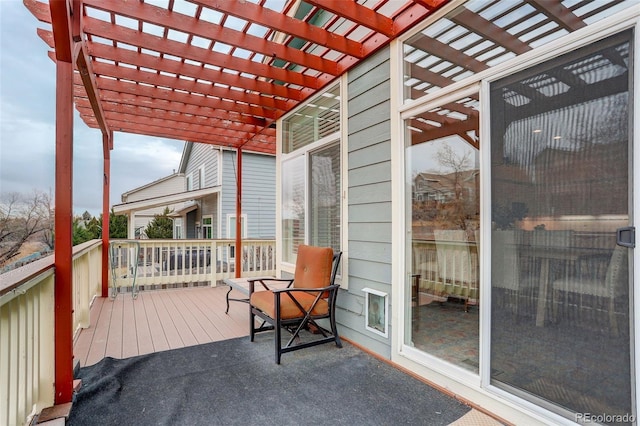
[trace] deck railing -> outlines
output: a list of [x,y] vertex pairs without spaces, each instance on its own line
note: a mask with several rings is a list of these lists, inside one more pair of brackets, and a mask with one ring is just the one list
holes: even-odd
[[[223,279],[235,276],[235,240],[112,240],[110,244],[111,278],[110,286],[132,289],[134,285],[143,288],[150,286],[163,286],[181,283],[194,283],[207,282],[214,286]],[[269,275],[275,275],[275,240],[243,240],[242,247],[241,268],[243,277]]]
[[[21,425],[27,423],[29,418],[54,403],[54,321],[54,256],[49,256],[0,276],[0,395],[0,425]],[[137,272],[136,282],[142,285],[157,285],[206,281],[214,285],[223,278],[235,276],[235,240],[114,240],[111,245],[118,288],[133,284],[133,270]],[[102,245],[99,239],[73,247],[73,331],[88,327],[90,306],[94,297],[102,292]],[[242,276],[275,275],[275,240],[244,240],[242,247]]]
[[412,252],[413,256],[411,273],[418,284],[418,291],[435,297],[458,296],[471,299],[476,299],[478,295],[479,262],[476,242],[456,241],[445,241],[421,240],[413,239],[412,244]]
[[[0,282],[0,385],[0,425],[21,425],[26,423],[29,417],[46,407],[54,404],[54,256],[49,256],[42,259],[1,275]],[[91,300],[101,287],[101,241],[94,240],[73,248],[73,304],[74,308],[73,325],[74,330],[89,325],[89,308]]]

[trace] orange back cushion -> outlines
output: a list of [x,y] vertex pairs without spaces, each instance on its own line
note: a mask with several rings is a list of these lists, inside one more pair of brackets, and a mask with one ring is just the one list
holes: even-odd
[[333,251],[330,247],[319,247],[304,245],[299,245],[298,250],[293,288],[316,288],[328,286],[330,283],[332,269]]

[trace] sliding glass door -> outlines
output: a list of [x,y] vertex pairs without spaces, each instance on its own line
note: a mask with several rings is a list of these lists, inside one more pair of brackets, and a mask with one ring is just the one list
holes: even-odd
[[584,413],[605,413],[610,416],[597,419],[605,423],[625,423],[623,416],[632,414],[632,381],[630,333],[630,239],[631,150],[632,60],[633,34],[630,30],[490,84],[491,124],[491,336],[491,383],[576,421],[584,420]]

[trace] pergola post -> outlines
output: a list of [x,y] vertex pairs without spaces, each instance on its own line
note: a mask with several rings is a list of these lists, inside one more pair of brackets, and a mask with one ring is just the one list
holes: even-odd
[[101,293],[102,297],[108,297],[109,279],[109,250],[110,220],[110,200],[109,196],[110,188],[110,135],[106,134],[103,134],[103,148],[104,152],[103,167],[104,178],[103,181],[103,199],[102,232],[102,280]]
[[241,224],[242,204],[242,148],[237,148],[237,172],[236,205],[236,219],[235,258],[235,278],[241,278],[242,254],[242,233],[241,235],[242,228]]
[[72,224],[73,216],[72,205],[73,135],[73,63],[59,60],[56,63],[56,145],[55,174],[55,293],[55,399],[55,405],[71,402],[73,390],[73,336],[72,261]]

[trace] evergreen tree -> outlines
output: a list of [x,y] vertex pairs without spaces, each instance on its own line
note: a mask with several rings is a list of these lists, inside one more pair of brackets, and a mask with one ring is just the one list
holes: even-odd
[[85,222],[87,231],[88,231],[91,237],[91,239],[100,239],[102,234],[101,223],[99,220],[94,217],[91,217],[91,219]]
[[91,234],[85,226],[83,220],[80,218],[74,218],[72,224],[72,239],[73,245],[81,244],[92,239]]
[[173,222],[169,215],[172,212],[166,207],[162,214],[154,215],[154,219],[149,223],[145,230],[146,235],[150,239],[171,239],[173,236]]
[[[122,215],[116,215],[112,208],[109,217],[109,238],[119,238],[123,239],[127,238],[128,234],[128,221],[126,216]],[[100,218],[100,223],[102,223],[102,214]]]

